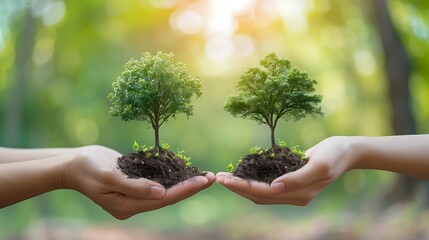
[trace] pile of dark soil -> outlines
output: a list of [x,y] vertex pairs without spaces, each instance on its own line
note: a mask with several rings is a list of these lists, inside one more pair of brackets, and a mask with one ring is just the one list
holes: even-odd
[[130,178],[146,178],[158,182],[166,188],[168,188],[178,183],[199,175],[204,176],[206,173],[199,170],[199,168],[187,166],[185,161],[177,156],[171,151],[161,148],[156,148],[144,151],[133,152],[125,156],[120,157],[118,160],[119,169]]
[[302,159],[301,155],[293,152],[287,147],[280,148],[280,147],[266,149],[257,154],[249,154],[243,157],[237,168],[231,173],[235,176],[245,179],[249,180],[253,180],[270,184],[273,180],[280,176],[298,169],[305,165],[308,161],[308,158]]

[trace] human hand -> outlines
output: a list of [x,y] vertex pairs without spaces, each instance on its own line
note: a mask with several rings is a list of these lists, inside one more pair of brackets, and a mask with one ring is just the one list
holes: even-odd
[[305,206],[309,204],[315,196],[342,174],[353,167],[355,156],[346,137],[332,137],[323,141],[306,151],[306,156],[309,157],[309,162],[304,166],[296,171],[282,175],[269,184],[253,181],[249,181],[233,176],[229,173],[221,172],[216,175],[217,182],[223,185],[232,191],[252,201],[257,204],[288,204],[301,206]]
[[85,195],[117,219],[126,219],[136,214],[161,208],[165,206],[173,204],[187,198],[208,187],[214,182],[215,178],[214,174],[209,172],[206,176],[197,176],[176,185],[166,190],[158,183],[144,178],[136,179],[130,179],[117,168],[117,159],[121,154],[111,149],[100,146],[81,147],[81,152],[62,167],[62,181],[65,188],[70,188],[78,191]]

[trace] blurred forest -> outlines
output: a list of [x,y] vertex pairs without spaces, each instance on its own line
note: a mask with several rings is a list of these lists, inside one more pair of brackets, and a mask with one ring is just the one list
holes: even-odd
[[[139,58],[143,52],[174,52],[176,60],[186,63],[191,74],[201,76],[204,94],[194,102],[194,115],[189,120],[182,116],[170,120],[160,129],[160,138],[174,149],[184,149],[197,167],[214,172],[224,171],[228,163],[242,156],[253,146],[269,147],[269,129],[250,121],[234,118],[222,109],[227,97],[232,94],[241,73],[248,67],[257,65],[269,51],[291,60],[292,64],[308,72],[318,83],[316,92],[323,95],[322,106],[325,118],[308,118],[295,122],[279,122],[277,138],[307,149],[325,138],[335,135],[362,135],[373,136],[429,132],[429,2],[425,0],[232,0],[103,0],[81,1],[49,0],[0,0],[0,146],[20,148],[71,147],[98,143],[128,154],[135,139],[142,144],[153,145],[153,132],[145,122],[124,122],[108,114],[109,104],[107,96],[129,58]],[[336,239],[429,239],[429,186],[425,181],[402,177],[387,172],[354,170],[345,174],[323,192],[308,206],[258,206],[216,184],[191,198],[172,206],[139,215],[124,221],[117,221],[88,199],[76,192],[64,190],[52,192],[0,210],[0,239]]]

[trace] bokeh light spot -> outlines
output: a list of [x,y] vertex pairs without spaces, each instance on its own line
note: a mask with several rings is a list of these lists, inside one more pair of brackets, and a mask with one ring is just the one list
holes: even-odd
[[254,53],[255,49],[255,45],[254,41],[250,36],[242,34],[238,35],[235,35],[233,40],[234,42],[234,50],[236,55],[243,57],[248,56]]
[[44,37],[39,39],[38,39],[35,45],[33,52],[32,59],[35,65],[43,65],[50,61],[53,55],[54,49],[54,41],[52,38],[48,37]]
[[194,34],[200,32],[204,27],[204,18],[197,12],[193,10],[188,9],[183,11],[174,13],[170,18],[170,24],[175,28],[186,34]]
[[346,191],[350,194],[354,194],[365,187],[366,183],[366,178],[365,173],[361,170],[357,169],[349,172],[344,175],[343,180],[343,184]]
[[376,67],[376,62],[374,58],[370,52],[366,50],[362,49],[358,50],[356,50],[353,55],[354,65],[354,66],[358,73],[362,75],[363,76],[369,76],[375,73]]
[[206,44],[205,50],[206,54],[209,58],[219,60],[231,57],[233,55],[234,51],[234,45],[230,38],[218,37],[220,38],[210,38]]
[[80,120],[79,120],[76,126],[76,130],[75,131],[76,137],[80,143],[85,144],[94,144],[98,140],[99,134],[99,130],[97,125],[93,120],[89,119],[82,119]]
[[38,1],[33,1],[33,15],[38,16],[40,16],[44,25],[47,26],[53,25],[57,23],[63,19],[66,13],[66,7],[64,2],[60,0],[55,1],[45,0],[42,0]]
[[194,199],[189,199],[183,203],[180,207],[179,211],[180,217],[185,223],[193,225],[197,225],[207,223],[210,219],[214,217],[218,211],[219,207],[218,201],[212,197],[208,196],[201,196]]

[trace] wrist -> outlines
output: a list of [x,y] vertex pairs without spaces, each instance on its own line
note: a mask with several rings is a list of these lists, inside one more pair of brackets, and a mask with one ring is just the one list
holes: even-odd
[[61,157],[61,161],[58,161],[58,165],[56,171],[58,173],[56,177],[57,178],[58,186],[59,189],[73,189],[73,185],[74,185],[72,177],[72,172],[71,168],[72,164],[75,160],[78,155],[77,153],[72,153],[74,154],[63,154]]
[[369,137],[361,136],[351,136],[353,137],[348,137],[347,146],[348,152],[348,156],[347,156],[350,160],[350,166],[349,170],[354,169],[363,169],[367,168],[365,162],[366,159],[368,155],[369,150],[368,145],[368,141]]

